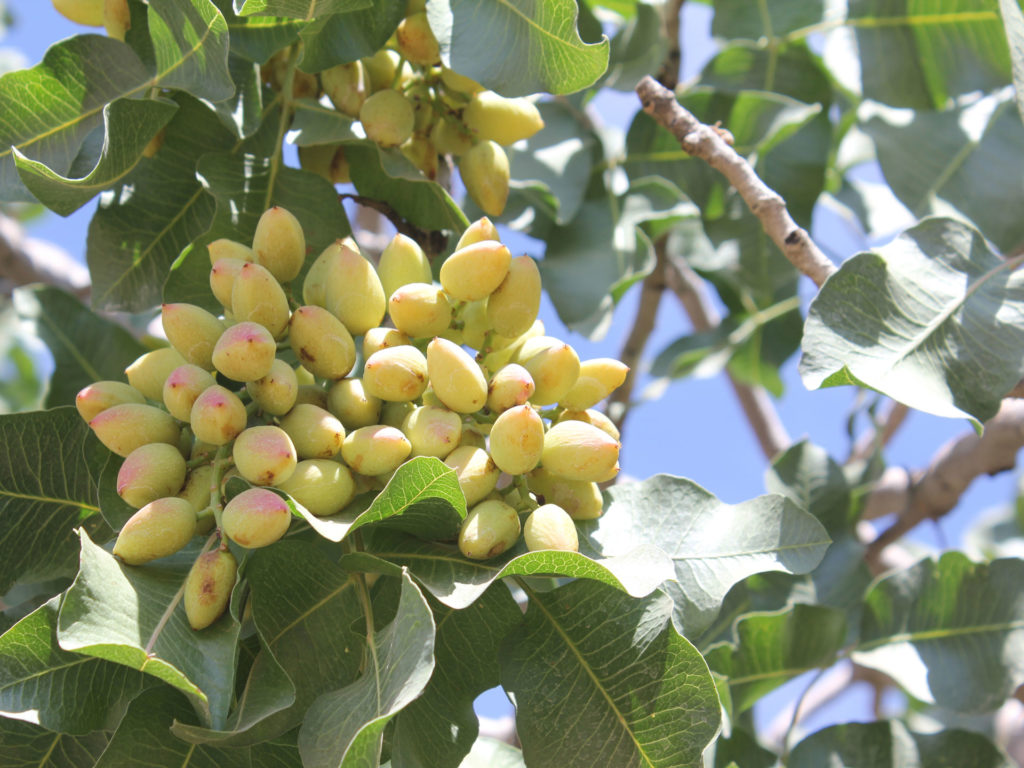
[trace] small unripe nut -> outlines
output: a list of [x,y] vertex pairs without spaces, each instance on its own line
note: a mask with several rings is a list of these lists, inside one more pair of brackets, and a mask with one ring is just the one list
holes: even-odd
[[330,412],[316,405],[303,403],[297,405],[286,415],[280,419],[280,426],[291,438],[300,459],[331,458],[340,451],[345,435],[345,429],[341,422]]
[[147,399],[159,402],[162,400],[163,387],[167,378],[173,370],[187,362],[178,351],[171,347],[164,347],[143,354],[129,365],[125,371],[129,384],[144,395]]
[[223,532],[233,541],[243,547],[253,549],[267,546],[279,540],[287,531],[291,521],[291,512],[286,501],[271,490],[261,488],[251,488],[240,493],[229,501],[224,508],[221,519]]
[[474,413],[483,407],[487,399],[488,385],[480,366],[466,351],[456,344],[440,337],[436,337],[427,346],[428,375],[434,392],[440,401],[448,408],[459,413]]
[[444,463],[456,472],[460,486],[466,498],[467,507],[471,507],[485,498],[495,487],[502,473],[487,452],[481,447],[461,445],[453,451],[444,459]]
[[565,510],[554,504],[545,504],[532,511],[523,526],[524,539],[529,551],[547,550],[578,551],[578,535],[573,520]]
[[186,471],[186,463],[176,446],[163,443],[151,443],[139,447],[130,453],[122,464],[117,475],[116,486],[117,493],[132,507],[140,508],[159,498],[175,495],[180,491],[185,481]]
[[195,630],[201,630],[213,624],[226,610],[235,581],[237,570],[237,561],[228,549],[217,549],[199,556],[191,568],[185,583],[184,598],[184,606],[190,626]]
[[597,427],[580,421],[565,421],[554,424],[544,436],[544,446],[541,460],[545,469],[555,475],[572,480],[602,482],[612,479],[618,472],[619,443]]
[[125,458],[134,450],[149,443],[166,443],[177,447],[180,435],[180,428],[172,416],[164,411],[150,405],[135,403],[125,403],[105,409],[89,421],[89,426],[104,445],[113,452]]
[[346,327],[335,315],[323,308],[313,305],[306,305],[294,310],[290,325],[289,343],[302,365],[317,377],[332,379],[341,379],[353,368],[356,357],[355,346],[352,336]]
[[481,560],[496,557],[510,548],[518,541],[521,529],[518,513],[514,508],[500,500],[487,500],[481,502],[471,509],[461,527],[458,542],[459,549],[467,558]]
[[347,435],[342,445],[342,455],[344,462],[356,472],[370,476],[385,474],[394,470],[408,458],[412,450],[411,442],[402,431],[394,427],[382,425],[375,425],[357,429]]
[[311,513],[317,516],[329,516],[339,512],[355,497],[355,481],[348,467],[336,461],[325,459],[310,459],[299,462],[290,479],[278,487],[287,493]]
[[376,352],[366,361],[362,379],[366,392],[383,400],[403,402],[415,400],[423,394],[428,380],[428,369],[426,357],[414,346],[398,346],[382,349]]
[[212,353],[212,361],[215,368],[226,377],[235,381],[244,382],[254,381],[267,375],[271,370],[276,354],[276,342],[268,329],[261,324],[250,321],[242,321],[226,329],[217,341]]
[[289,435],[282,428],[271,425],[249,427],[238,434],[233,447],[233,457],[236,468],[241,476],[251,483],[258,485],[279,485],[290,477],[297,465],[297,452]]
[[173,370],[165,381],[163,389],[163,401],[171,415],[180,421],[186,422],[190,420],[191,409],[195,401],[203,391],[216,383],[214,376],[206,370],[196,365],[186,364]]
[[190,424],[194,435],[201,441],[215,445],[224,445],[235,439],[246,426],[247,416],[245,406],[235,394],[220,385],[215,385],[208,388],[196,399],[190,414]]
[[138,510],[123,526],[112,550],[113,554],[129,565],[138,565],[173,554],[185,546],[195,533],[196,523],[196,511],[189,502],[179,497],[168,497],[155,500]]
[[496,465],[503,471],[512,475],[524,474],[535,468],[540,461],[545,443],[544,422],[534,409],[528,404],[510,408],[500,414],[491,429],[489,440],[489,451]]
[[498,241],[482,241],[462,248],[452,253],[442,265],[439,274],[441,285],[448,294],[457,299],[464,301],[473,301],[485,298],[498,288],[508,273],[511,257],[509,249]]
[[130,385],[123,382],[103,380],[89,384],[77,393],[75,405],[80,415],[85,421],[89,422],[103,411],[113,406],[128,403],[145,404],[145,398],[142,393]]

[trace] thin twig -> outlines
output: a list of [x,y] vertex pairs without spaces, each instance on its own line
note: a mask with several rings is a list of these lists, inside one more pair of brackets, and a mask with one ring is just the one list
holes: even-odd
[[[732,373],[727,371],[733,390],[766,458],[770,460],[790,446],[792,442],[771,400],[763,388],[752,386],[737,379]],[[707,294],[700,278],[683,262],[667,259],[665,275],[667,285],[677,297],[687,313],[696,332],[705,332],[719,325],[720,319]]]
[[[897,540],[923,520],[940,518],[953,509],[973,480],[983,474],[993,475],[1015,467],[1017,453],[1024,444],[1024,402],[1019,399],[1004,399],[998,413],[987,422],[981,437],[972,431],[948,443],[937,452],[926,469],[914,476],[914,482],[905,495],[895,493],[894,497],[903,508],[887,510],[900,513],[896,521],[869,544],[865,556],[868,565],[877,570],[881,564],[880,556],[884,548]],[[878,504],[873,504],[872,514],[877,515],[886,513]],[[875,500],[868,498],[869,506]]]
[[669,41],[669,47],[656,78],[662,85],[671,90],[676,89],[682,60],[682,51],[679,43],[680,21],[680,14],[685,0],[672,0],[665,5],[664,12],[664,32]]
[[632,401],[632,395],[640,373],[641,359],[648,340],[655,327],[656,318],[665,286],[664,276],[667,236],[661,236],[655,242],[656,265],[653,270],[642,282],[639,302],[632,326],[620,353],[619,358],[629,369],[624,383],[611,394],[605,410],[620,433],[620,443],[625,421],[629,413]]
[[760,220],[765,231],[794,266],[809,277],[819,286],[837,269],[812,240],[809,234],[795,223],[789,213],[784,200],[758,177],[750,163],[733,149],[721,131],[703,124],[677,101],[672,91],[664,87],[648,76],[642,79],[636,89],[644,110],[672,133],[686,152],[702,159],[723,174],[739,193],[750,209]]
[[386,202],[356,194],[346,193],[339,193],[339,199],[349,199],[359,205],[367,207],[377,211],[387,218],[400,233],[410,237],[418,243],[428,256],[432,256],[442,252],[446,248],[447,238],[443,232],[434,230],[424,230],[411,224]]
[[868,459],[878,450],[888,445],[905,421],[910,411],[909,407],[896,401],[890,401],[889,405],[874,428],[856,442],[847,460],[847,464]]

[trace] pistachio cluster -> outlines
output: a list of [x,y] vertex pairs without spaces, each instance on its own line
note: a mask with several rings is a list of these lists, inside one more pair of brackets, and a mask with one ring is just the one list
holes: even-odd
[[[128,383],[101,380],[78,393],[77,408],[104,445],[124,459],[117,477],[117,493],[138,511],[125,523],[112,552],[132,566],[175,553],[196,534],[214,529],[244,549],[269,545],[287,533],[292,517],[286,495],[318,517],[339,513],[359,492],[380,489],[403,462],[414,456],[434,456],[455,470],[469,508],[458,542],[464,556],[480,559],[496,556],[515,544],[523,532],[528,549],[577,549],[574,520],[594,518],[603,510],[598,484],[618,473],[619,435],[609,420],[593,407],[623,381],[627,367],[611,358],[581,361],[571,346],[546,334],[538,316],[542,282],[535,262],[527,256],[513,257],[487,217],[472,224],[440,267],[438,285],[425,254],[413,239],[397,234],[373,266],[350,237],[330,244],[311,265],[296,291],[307,248],[301,224],[289,211],[275,206],[261,216],[251,246],[226,239],[210,243],[210,286],[224,310],[219,316],[191,303],[164,304],[161,318],[170,346],[145,353],[126,369]],[[223,612],[233,582],[234,560],[225,544],[197,559],[187,586],[186,610],[194,628],[206,627]],[[252,486],[225,502],[225,481],[236,474]]]
[[[489,217],[502,214],[509,194],[509,163],[504,147],[535,134],[545,125],[536,105],[528,98],[505,98],[441,64],[440,47],[428,23],[423,0],[410,2],[405,17],[387,44],[374,55],[313,74],[297,71],[291,76],[294,97],[315,98],[324,93],[336,110],[358,121],[367,137],[383,148],[396,147],[428,178],[435,179],[445,157],[454,158],[469,196]],[[301,166],[323,176],[333,183],[346,183],[351,180],[343,144],[319,144],[299,148]],[[287,58],[281,52],[264,67],[264,77],[273,87],[284,87]]]

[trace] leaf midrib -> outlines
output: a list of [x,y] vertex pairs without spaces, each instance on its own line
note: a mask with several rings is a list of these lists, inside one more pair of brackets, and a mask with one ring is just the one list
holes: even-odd
[[1024,629],[1024,619],[1006,622],[962,627],[938,628],[897,633],[864,643],[853,649],[854,653],[874,650],[891,644],[925,642],[967,636],[1011,631]]

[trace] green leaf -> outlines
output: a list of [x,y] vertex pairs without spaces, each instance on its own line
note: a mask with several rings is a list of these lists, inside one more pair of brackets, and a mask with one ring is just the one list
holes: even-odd
[[390,719],[414,700],[425,688],[435,667],[433,654],[435,635],[434,621],[426,600],[406,572],[402,578],[401,595],[395,617],[389,625],[373,633],[364,674],[350,686],[321,695],[310,707],[299,731],[299,748],[305,768],[323,768],[372,766],[379,765],[383,731]]
[[672,603],[664,594],[636,600],[606,586],[586,581],[575,581],[546,594],[527,589],[530,604],[521,627],[507,638],[502,651],[501,681],[516,705],[517,730],[526,763],[533,768],[607,765],[686,766],[699,764],[702,752],[719,729],[720,707],[715,685],[700,653],[671,626]]
[[1009,95],[984,99],[971,106],[939,112],[916,112],[909,116],[887,108],[867,106],[860,111],[863,130],[873,139],[882,170],[893,192],[917,218],[933,215],[959,215],[968,219],[1004,252],[1015,252],[1024,242],[1024,223],[1016,213],[1024,204],[1024,191],[1012,181],[1024,174],[1024,127]]
[[926,559],[905,570],[880,579],[866,595],[860,642],[852,657],[857,663],[885,672],[919,700],[962,712],[990,711],[998,707],[1024,680],[1024,661],[1014,650],[1024,639],[1024,607],[1017,598],[1019,585],[1024,577],[1024,560],[1003,558],[984,565],[970,562],[961,552],[947,552],[937,561]]
[[[92,304],[96,307],[142,312],[162,302],[161,290],[169,270],[184,248],[206,231],[214,214],[214,202],[195,178],[196,163],[203,154],[231,149],[235,139],[210,109],[191,97],[178,93],[179,110],[166,128],[164,144],[153,159],[144,161],[122,183],[101,195],[98,209],[88,228],[87,257],[93,282]],[[207,264],[205,307],[216,309],[208,285],[209,258]]]
[[92,471],[102,459],[101,446],[74,408],[66,407],[47,411],[0,416],[0,544],[5,555],[0,560],[0,594],[6,593],[16,581],[29,582],[74,575],[77,566],[78,541],[74,529],[83,524],[90,532],[104,537],[109,535],[96,506],[96,487]]
[[666,32],[663,6],[660,2],[639,0],[631,9],[631,16],[610,41],[610,52],[607,72],[597,85],[623,91],[633,91],[641,78],[649,73],[657,73],[665,59],[670,44]]
[[345,144],[345,156],[349,163],[352,181],[360,195],[384,201],[409,223],[428,231],[448,230],[460,234],[469,225],[469,220],[442,186],[425,178],[398,149],[383,150],[369,140]]
[[715,743],[715,755],[714,768],[729,768],[739,766],[746,768],[775,768],[778,764],[778,756],[760,746],[754,735],[733,724],[730,737],[720,736]]
[[817,518],[833,536],[849,529],[852,523],[851,492],[841,466],[827,454],[824,449],[803,439],[775,458],[765,477],[765,484],[767,492],[785,495]]
[[378,563],[367,562],[367,555],[351,555],[342,560],[343,564],[352,558],[352,567],[377,566],[368,570],[380,570],[393,575],[403,566],[435,597],[450,608],[461,609],[470,605],[483,594],[494,581],[512,575],[550,575],[596,580],[634,596],[646,595],[672,574],[671,566],[662,552],[645,541],[616,557],[593,559],[580,553],[551,551],[525,552],[522,545],[496,558],[484,561],[469,560],[462,555],[455,546],[423,541],[397,533],[375,530],[365,538],[367,551]]
[[97,194],[125,177],[142,160],[142,152],[150,141],[170,120],[177,108],[175,103],[163,100],[142,100],[118,99],[104,106],[103,117],[105,141],[100,159],[87,175],[80,178],[68,177],[52,170],[44,163],[30,159],[15,148],[14,159],[21,180],[36,199],[60,215],[67,216],[84,205]]
[[659,177],[635,180],[625,195],[617,196],[604,189],[585,199],[576,216],[567,225],[554,228],[548,236],[545,256],[539,265],[545,287],[562,321],[572,329],[596,337],[603,335],[615,303],[629,286],[642,279],[654,267],[654,255],[649,239],[639,228],[643,223],[697,216],[697,210],[679,191]]
[[302,32],[304,47],[300,63],[303,70],[309,72],[319,72],[339,64],[348,63],[371,55],[383,47],[405,15],[407,4],[405,0],[371,0],[366,9],[324,16],[314,20]]
[[943,768],[947,766],[961,766],[965,768],[1011,768],[1014,764],[985,737],[977,733],[956,729],[950,729],[928,734],[910,732],[900,721],[883,721],[868,723],[852,723],[828,727],[809,736],[792,750],[787,765],[791,768],[820,768],[827,765],[831,768],[858,768],[869,765],[873,768]]
[[750,575],[768,571],[807,573],[818,565],[831,542],[820,522],[781,496],[767,494],[737,505],[727,505],[691,480],[665,475],[656,475],[643,482],[616,485],[609,489],[610,502],[603,516],[580,526],[589,545],[605,556],[621,555],[644,541],[656,541],[674,562],[675,578],[663,586],[676,602],[675,620],[679,629],[692,637],[711,622],[730,587]]
[[246,138],[254,134],[260,127],[264,112],[263,93],[263,84],[259,65],[237,55],[231,55],[229,59],[229,66],[236,88],[234,96],[211,105],[224,126],[231,130],[237,138]]
[[100,512],[109,527],[113,530],[120,530],[137,509],[126,502],[117,491],[117,477],[124,461],[122,457],[108,450],[106,454],[106,458],[98,475],[98,497]]
[[214,102],[230,98],[235,90],[228,67],[228,32],[226,20],[211,0],[149,0],[148,29],[153,45],[156,62],[156,82],[160,87],[186,90],[196,97]]
[[[593,167],[595,150],[599,147],[599,139],[580,122],[578,112],[563,102],[551,101],[537,104],[545,127],[525,141],[525,148],[508,147],[506,151],[509,159],[512,196],[523,195],[528,201],[536,203],[556,224],[565,225],[575,217],[581,206]],[[547,202],[548,193],[553,198],[554,206]],[[546,194],[537,195],[537,187]]]
[[1010,60],[996,0],[856,0],[848,5],[846,25],[852,30],[844,35],[859,53],[859,75],[850,70],[837,73],[842,82],[865,97],[896,106],[920,109],[943,109],[954,98],[977,90],[988,92],[1010,83]]
[[793,677],[816,668],[831,666],[844,643],[847,631],[844,613],[824,606],[797,604],[787,611],[773,614],[747,615],[737,623],[738,642],[736,647],[718,646],[705,655],[711,669],[727,678],[735,713],[749,708],[761,697]]
[[120,325],[94,313],[73,296],[57,288],[46,286],[17,289],[14,294],[14,301],[20,317],[31,324],[34,331],[48,346],[53,357],[55,366],[46,401],[48,407],[74,404],[77,393],[87,385],[100,380],[123,380],[126,367],[148,350]]
[[800,373],[808,389],[854,382],[873,388],[916,409],[946,417],[972,417],[980,423],[995,414],[1002,398],[1024,374],[1024,276],[1015,269],[1024,257],[1005,260],[991,252],[979,232],[952,219],[929,219],[910,229],[885,247],[850,258],[825,284],[810,306],[805,328]]
[[223,722],[232,698],[239,623],[226,615],[209,627],[197,632],[190,627],[181,604],[184,582],[200,547],[198,540],[177,554],[143,566],[126,566],[96,545],[83,533],[81,537],[81,563],[79,573],[61,605],[58,633],[61,648],[107,660],[146,672],[185,693],[203,722],[216,725]]
[[67,174],[85,139],[102,124],[104,105],[118,98],[139,96],[147,89],[150,75],[140,60],[123,42],[95,35],[71,37],[50,47],[41,63],[32,68],[9,73],[0,78],[0,101],[7,106],[0,115],[0,201],[32,200],[17,174],[13,152],[14,147],[24,156],[43,163],[57,174]]
[[143,688],[144,678],[140,673],[109,662],[64,651],[58,646],[56,635],[59,598],[54,597],[19,622],[0,637],[0,712],[6,717],[16,717],[55,731],[73,734],[85,734],[95,730],[111,730],[119,722],[128,704]]
[[354,518],[345,511],[336,516],[319,518],[309,514],[302,515],[318,533],[332,541],[340,541],[349,533],[367,525],[374,525],[408,533],[423,539],[456,539],[462,521],[466,515],[466,503],[455,472],[437,458],[423,456],[411,459],[398,468],[383,490],[373,498],[372,504]]
[[111,738],[109,745],[94,768],[119,768],[123,766],[149,765],[164,768],[253,768],[269,757],[268,766],[299,768],[297,749],[292,748],[292,759],[288,761],[288,750],[277,745],[265,744],[236,749],[190,744],[177,738],[169,727],[172,722],[192,715],[184,697],[169,687],[161,686],[144,693],[133,702],[124,718]]
[[434,672],[422,695],[396,716],[391,752],[393,762],[406,768],[458,768],[473,746],[478,732],[478,720],[473,707],[474,699],[486,690],[498,685],[499,650],[502,640],[522,619],[521,611],[505,586],[497,583],[470,606],[459,610],[430,602],[436,627]]
[[0,717],[0,753],[4,756],[5,768],[81,768],[94,765],[96,760],[107,746],[108,734],[100,731],[81,736],[53,732],[32,724]]
[[370,0],[244,0],[239,11],[239,16],[266,15],[300,19],[308,21],[314,18],[366,8],[370,6]]
[[259,64],[265,63],[276,52],[288,46],[296,40],[300,31],[306,26],[305,22],[280,17],[266,16],[239,17],[235,12],[232,0],[213,0],[225,18],[228,28],[231,53]]
[[301,99],[294,103],[295,114],[289,127],[288,141],[298,146],[335,143],[348,140],[363,143],[352,130],[353,118],[331,107],[310,99]]
[[230,716],[227,730],[210,730],[179,723],[173,729],[178,736],[197,743],[219,743],[233,746],[257,743],[280,735],[299,725],[312,702],[321,694],[342,688],[357,679],[364,654],[363,614],[355,579],[313,544],[288,538],[250,553],[244,572],[251,590],[252,614],[262,645],[236,709]]
[[1021,119],[1024,120],[1024,14],[1016,0],[999,0],[1000,13],[1002,17],[1012,65],[1012,72],[1017,106]]
[[742,91],[763,91],[777,93],[807,104],[820,104],[827,108],[833,98],[833,88],[830,73],[824,68],[820,59],[802,41],[786,45],[762,47],[752,43],[740,43],[727,48],[716,55],[701,72],[698,85],[711,88],[714,92],[736,94]]
[[753,5],[746,0],[716,0],[711,32],[713,36],[732,40],[742,38],[756,42],[762,39],[775,43],[782,41],[789,34],[822,21],[825,10],[824,0],[763,0]]
[[544,91],[555,94],[573,93],[594,84],[607,69],[610,47],[606,36],[597,44],[584,44],[577,30],[578,5],[570,0],[530,0],[514,3],[504,0],[428,0],[427,11],[430,25],[441,46],[441,56],[446,65],[504,96],[520,96]]

